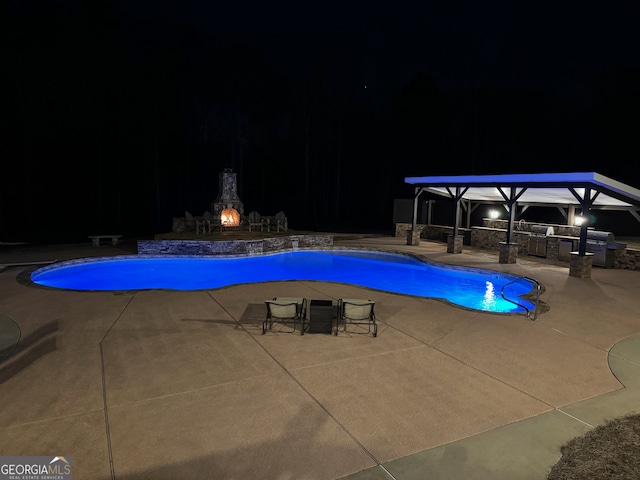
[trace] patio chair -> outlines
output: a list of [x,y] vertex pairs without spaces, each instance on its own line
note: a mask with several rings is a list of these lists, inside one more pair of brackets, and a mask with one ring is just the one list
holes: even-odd
[[365,333],[363,332],[348,332],[347,325],[366,325],[367,329],[366,334],[373,333],[373,337],[377,337],[377,325],[374,310],[375,302],[371,300],[359,299],[339,299],[338,304],[338,319],[336,325],[335,334],[337,335],[341,323],[345,332],[352,333]]
[[203,219],[208,222],[209,228],[209,234],[217,228],[221,231],[221,219],[219,215],[217,216],[212,213],[213,212],[207,211],[203,214]]
[[248,228],[250,232],[251,232],[253,228],[259,228],[261,232],[262,231],[264,230],[264,224],[259,213],[257,211],[253,211],[249,213],[248,218]]
[[306,320],[307,306],[307,298],[285,297],[275,297],[274,299],[265,301],[267,309],[266,317],[263,323],[262,333],[265,334],[267,330],[271,331],[273,322],[289,324],[293,324],[293,334],[296,330],[296,325],[301,324],[300,334],[304,335],[305,329],[309,326]]
[[275,216],[276,231],[278,232],[282,230],[286,232],[287,230],[288,232],[288,225],[287,218],[284,212],[280,210]]
[[201,217],[194,217],[196,225],[196,234],[205,233],[211,233],[214,226],[213,222],[214,218],[213,214],[207,210]]
[[185,223],[187,231],[191,231],[195,229],[196,227],[196,221],[194,217],[189,211],[185,211]]

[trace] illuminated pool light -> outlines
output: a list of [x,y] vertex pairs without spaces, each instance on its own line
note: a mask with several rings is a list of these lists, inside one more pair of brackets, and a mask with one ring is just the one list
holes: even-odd
[[[443,299],[460,306],[477,310],[503,313],[522,312],[526,309],[511,303],[514,301],[533,308],[531,303],[520,298],[531,291],[532,286],[526,282],[512,283],[517,277],[489,271],[439,265],[406,255],[350,250],[306,250],[244,257],[186,256],[147,256],[143,255],[93,258],[63,262],[42,267],[31,274],[31,281],[39,285],[63,289],[93,291],[113,291],[159,289],[182,290],[206,290],[241,284],[278,281],[323,281],[350,284],[388,292],[422,297]],[[509,302],[498,293],[507,283]]]

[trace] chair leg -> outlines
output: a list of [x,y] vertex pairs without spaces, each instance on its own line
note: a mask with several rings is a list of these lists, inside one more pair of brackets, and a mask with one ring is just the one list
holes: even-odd
[[270,330],[271,330],[272,323],[269,318],[268,318],[263,321],[262,333],[263,335],[266,333],[267,329]]
[[[301,324],[301,330],[300,334],[301,336],[304,335],[305,325],[304,319],[302,319]],[[295,322],[294,324],[294,329],[295,327]]]
[[[367,324],[368,329],[367,334],[372,334],[374,338],[377,337],[378,327],[377,323],[373,322],[371,322]],[[334,332],[334,333],[337,337],[339,330],[339,320],[336,321],[336,326]],[[347,324],[348,322],[343,321],[343,330],[344,332],[348,332],[347,328]],[[364,325],[364,323],[362,322],[356,322],[358,326],[359,325]]]

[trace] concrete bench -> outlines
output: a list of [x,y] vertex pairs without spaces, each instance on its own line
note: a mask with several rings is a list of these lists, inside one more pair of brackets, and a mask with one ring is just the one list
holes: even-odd
[[87,237],[92,240],[92,244],[95,248],[96,247],[100,246],[100,240],[104,238],[110,238],[113,246],[116,246],[119,240],[122,236],[123,235],[96,235],[95,236],[91,236]]

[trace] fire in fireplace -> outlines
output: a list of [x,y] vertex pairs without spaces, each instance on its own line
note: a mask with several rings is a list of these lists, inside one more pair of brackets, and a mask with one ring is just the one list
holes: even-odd
[[223,209],[220,215],[221,225],[225,227],[235,227],[240,225],[240,215],[237,210],[229,206],[229,207]]

